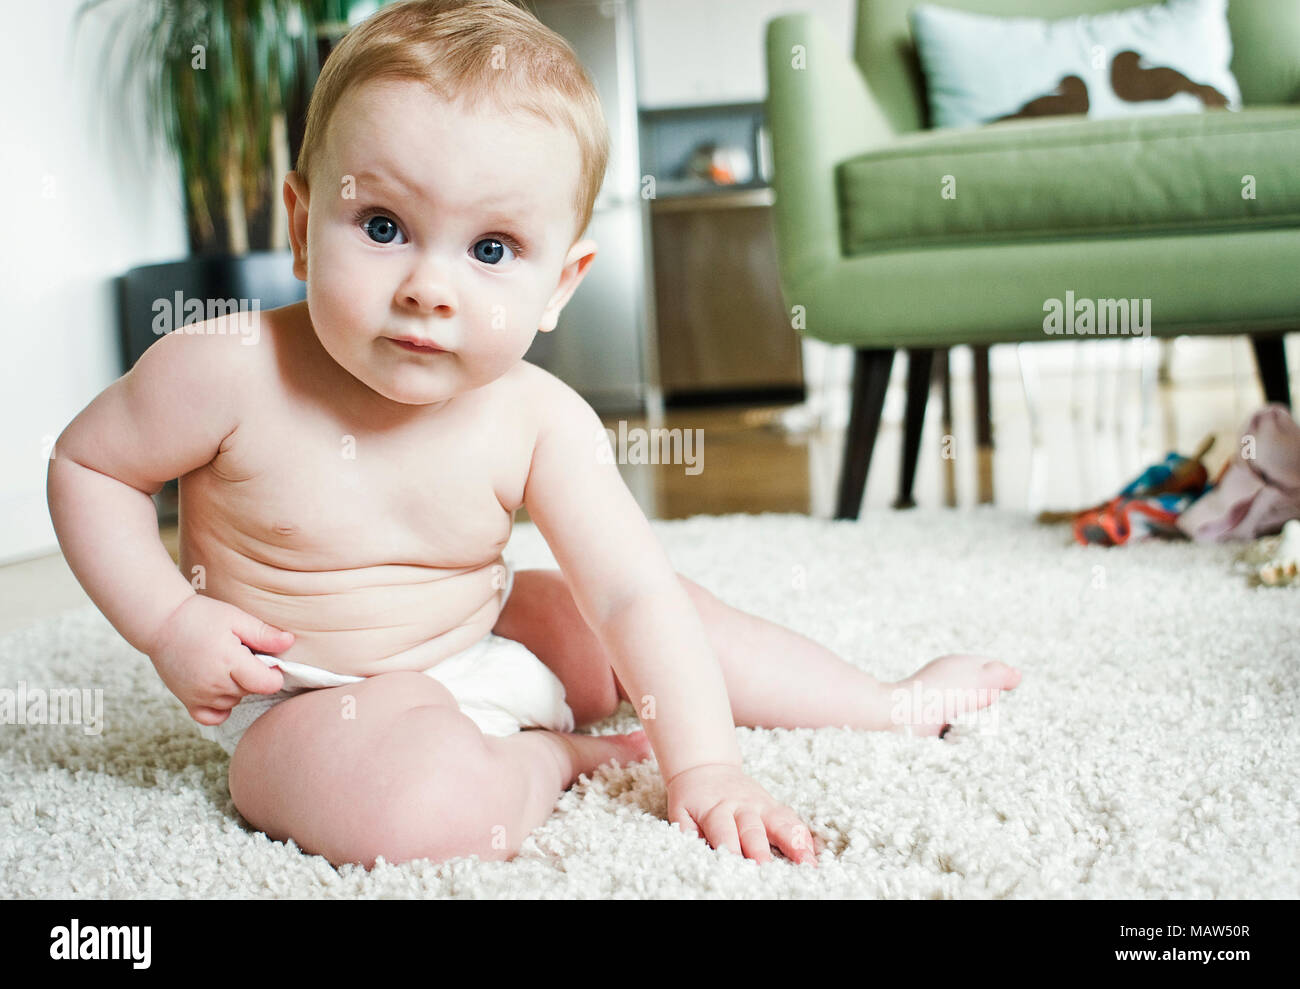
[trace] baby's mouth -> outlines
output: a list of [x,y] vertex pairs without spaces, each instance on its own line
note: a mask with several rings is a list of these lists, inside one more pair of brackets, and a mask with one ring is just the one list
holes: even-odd
[[432,342],[412,337],[386,338],[404,349],[414,353],[433,354],[446,353],[447,351]]

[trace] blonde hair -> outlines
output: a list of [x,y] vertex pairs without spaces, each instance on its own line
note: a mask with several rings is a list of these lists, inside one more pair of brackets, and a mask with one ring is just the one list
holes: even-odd
[[312,93],[296,170],[309,185],[311,164],[322,152],[327,125],[338,102],[349,89],[371,80],[410,80],[424,83],[440,98],[453,102],[460,100],[472,110],[489,97],[497,110],[523,110],[550,124],[568,129],[577,140],[582,165],[574,206],[577,217],[575,240],[587,228],[609,157],[608,130],[594,86],[569,44],[527,11],[506,0],[407,0],[382,8],[350,31],[327,58]]

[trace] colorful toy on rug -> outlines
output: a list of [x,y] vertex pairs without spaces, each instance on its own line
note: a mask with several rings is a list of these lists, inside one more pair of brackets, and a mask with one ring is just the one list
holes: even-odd
[[1044,523],[1072,521],[1075,540],[1084,545],[1118,546],[1133,540],[1155,537],[1184,538],[1175,523],[1179,516],[1207,490],[1208,472],[1201,461],[1215,441],[1213,435],[1207,436],[1190,458],[1171,451],[1162,462],[1151,466],[1122,489],[1117,496],[1102,504],[1074,512],[1042,512],[1037,520]]

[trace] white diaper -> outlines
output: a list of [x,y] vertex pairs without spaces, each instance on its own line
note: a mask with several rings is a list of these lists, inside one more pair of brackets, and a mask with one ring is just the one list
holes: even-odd
[[[487,735],[506,736],[527,728],[542,728],[566,732],[574,731],[574,717],[566,702],[564,685],[524,644],[488,632],[483,639],[422,672],[446,686],[463,712]],[[254,652],[269,667],[279,667],[284,677],[284,689],[274,694],[248,694],[232,709],[226,721],[216,726],[196,725],[201,736],[216,742],[231,755],[243,734],[256,719],[276,705],[306,690],[337,686],[363,681],[363,677],[344,675]],[[503,607],[513,587],[513,570],[507,567]]]

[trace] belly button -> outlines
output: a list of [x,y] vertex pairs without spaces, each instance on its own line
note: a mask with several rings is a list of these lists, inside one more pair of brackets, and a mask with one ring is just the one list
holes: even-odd
[[283,523],[273,525],[273,531],[278,535],[284,535],[286,536],[293,535],[298,531],[295,525]]

